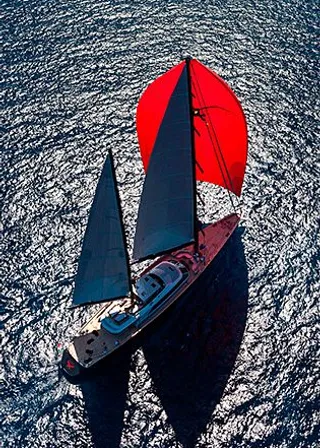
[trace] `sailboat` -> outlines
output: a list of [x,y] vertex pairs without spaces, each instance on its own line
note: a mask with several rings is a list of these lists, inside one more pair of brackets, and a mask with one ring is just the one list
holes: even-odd
[[80,306],[101,303],[101,307],[64,351],[61,363],[63,370],[70,376],[75,376],[96,364],[135,336],[161,314],[190,288],[217,255],[239,223],[239,213],[233,213],[209,225],[202,225],[197,217],[197,197],[196,180],[208,182],[222,187],[228,191],[229,197],[240,197],[247,157],[247,132],[245,116],[239,102],[230,87],[216,74],[197,60],[188,57],[151,83],[140,98],[137,110],[137,132],[142,161],[146,174],[140,202],[133,251],[134,262],[154,260],[134,281],[131,277],[130,264],[112,152],[108,152],[96,190],[83,242],[73,297],[73,306]]

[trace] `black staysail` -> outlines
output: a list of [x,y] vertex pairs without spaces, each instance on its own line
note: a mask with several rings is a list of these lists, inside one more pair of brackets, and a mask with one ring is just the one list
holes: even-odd
[[154,257],[162,253],[187,244],[195,240],[195,191],[194,158],[192,143],[190,104],[190,99],[187,68],[185,65],[182,69],[167,106],[158,132],[148,166],[139,210],[137,226],[135,237],[133,255],[136,260],[140,260],[150,257]]
[[120,203],[111,153],[109,153],[104,165],[96,190],[83,243],[76,279],[75,289],[73,297],[73,305],[81,305],[89,303],[97,303],[126,296],[131,289],[129,265],[124,231],[122,223]]

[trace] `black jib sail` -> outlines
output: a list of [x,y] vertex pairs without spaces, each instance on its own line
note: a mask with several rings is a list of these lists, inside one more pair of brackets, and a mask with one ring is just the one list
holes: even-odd
[[131,289],[129,265],[124,231],[122,221],[120,204],[111,152],[105,162],[97,187],[90,213],[81,253],[73,298],[73,305],[81,305],[89,303],[97,303],[126,296]]

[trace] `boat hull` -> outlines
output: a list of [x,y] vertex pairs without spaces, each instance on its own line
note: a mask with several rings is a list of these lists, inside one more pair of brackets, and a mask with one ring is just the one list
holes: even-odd
[[[236,214],[232,214],[215,223],[208,225],[198,233],[198,250],[196,254],[194,244],[192,244],[180,250],[174,251],[170,254],[160,257],[145,270],[142,272],[141,276],[145,275],[156,266],[164,261],[171,261],[173,260],[181,262],[188,269],[188,279],[160,306],[146,318],[141,322],[138,320],[133,324],[126,328],[121,332],[116,334],[109,332],[101,325],[101,321],[110,313],[115,304],[114,302],[103,305],[100,309],[80,331],[80,335],[74,339],[64,352],[61,362],[61,366],[64,372],[69,376],[77,376],[91,367],[112,353],[136,335],[161,314],[184,293],[199,277],[210,264],[225,244],[237,226],[240,218]],[[121,299],[116,305],[126,308],[130,299]]]

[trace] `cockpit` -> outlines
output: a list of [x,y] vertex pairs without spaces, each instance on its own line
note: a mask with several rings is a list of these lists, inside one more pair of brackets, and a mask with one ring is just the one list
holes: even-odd
[[179,262],[175,262],[171,261],[165,261],[155,266],[143,276],[138,279],[134,287],[134,291],[140,300],[145,304],[149,303],[160,293],[165,290],[167,295],[187,274],[187,270],[183,264]]
[[103,319],[101,323],[103,328],[113,333],[119,333],[127,327],[132,324],[145,319],[158,308],[165,304],[180,285],[184,283],[188,277],[188,271],[184,264],[177,260],[171,260],[169,261],[164,261],[153,267],[137,280],[133,288],[134,305],[131,310],[127,309],[121,309],[110,312],[109,316]]

